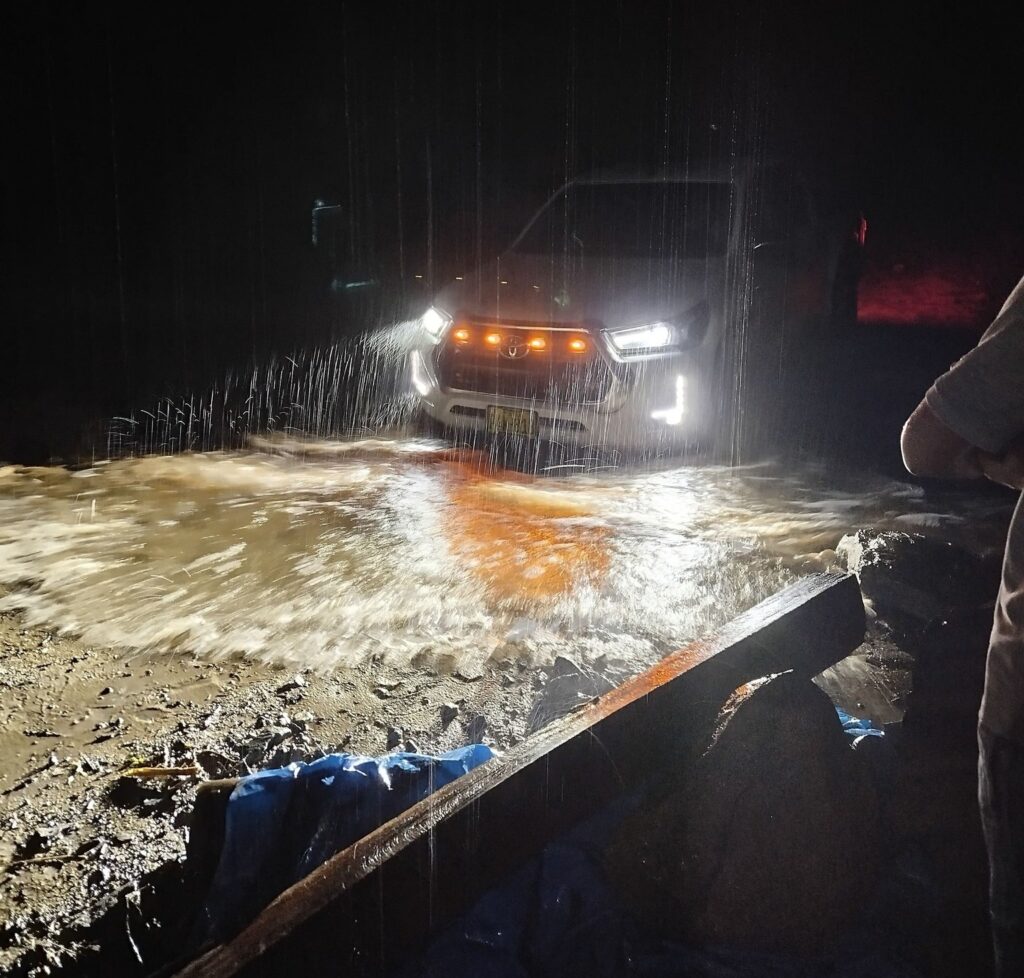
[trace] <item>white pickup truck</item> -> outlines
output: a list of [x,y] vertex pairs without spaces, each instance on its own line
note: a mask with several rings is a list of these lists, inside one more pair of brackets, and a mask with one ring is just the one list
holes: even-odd
[[465,439],[508,434],[632,452],[679,451],[727,435],[741,413],[770,408],[769,401],[781,398],[787,365],[855,312],[859,245],[863,244],[864,224],[857,211],[825,212],[799,172],[781,165],[748,166],[735,162],[726,169],[669,174],[608,174],[576,179],[561,188],[531,220],[507,251],[478,275],[460,276],[440,290],[420,318],[420,336],[410,354],[409,378],[424,415]]

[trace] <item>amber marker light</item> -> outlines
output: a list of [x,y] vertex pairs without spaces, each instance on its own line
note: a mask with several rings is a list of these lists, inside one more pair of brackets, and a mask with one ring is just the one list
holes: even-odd
[[532,337],[528,342],[528,346],[533,350],[541,351],[547,349],[547,342],[545,338],[541,337]]
[[471,334],[469,330],[464,328],[458,328],[453,333],[453,338],[457,343],[464,344],[469,342],[471,338]]
[[501,334],[492,332],[485,335],[485,343],[491,346],[498,346],[501,342]]
[[586,352],[587,346],[586,341],[580,338],[574,338],[569,340],[569,350],[576,353]]

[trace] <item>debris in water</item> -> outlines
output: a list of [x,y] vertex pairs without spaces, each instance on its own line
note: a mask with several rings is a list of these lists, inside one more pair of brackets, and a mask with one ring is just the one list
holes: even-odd
[[199,777],[203,773],[199,767],[195,766],[185,767],[135,767],[119,772],[119,776],[123,778],[155,778],[178,777]]

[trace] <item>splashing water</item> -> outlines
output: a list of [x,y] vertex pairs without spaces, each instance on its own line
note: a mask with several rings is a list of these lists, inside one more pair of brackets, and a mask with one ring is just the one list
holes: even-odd
[[591,662],[604,654],[642,668],[669,650],[713,629],[808,569],[830,566],[841,535],[862,525],[914,528],[954,536],[968,526],[961,517],[929,513],[921,490],[901,483],[863,480],[844,491],[827,488],[820,470],[681,468],[542,479],[486,469],[480,456],[417,440],[296,441],[279,437],[258,443],[263,451],[201,453],[107,461],[78,472],[55,468],[0,469],[0,608],[79,635],[90,644],[171,651],[189,650],[210,658],[241,654],[272,662],[327,670],[357,668],[370,661],[448,670],[510,657],[541,663],[565,652]]
[[371,432],[408,420],[413,403],[402,382],[412,341],[418,328],[418,321],[405,321],[359,334],[325,347],[315,347],[257,365],[249,373],[231,372],[203,394],[160,398],[150,408],[114,418],[107,430],[107,457],[114,458],[152,454],[244,448],[256,436],[285,433],[323,439],[340,432]]

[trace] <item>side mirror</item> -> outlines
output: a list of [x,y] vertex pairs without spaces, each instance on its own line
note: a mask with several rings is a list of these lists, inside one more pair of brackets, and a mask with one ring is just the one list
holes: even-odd
[[319,266],[321,279],[330,291],[347,298],[359,297],[378,288],[380,284],[377,275],[362,267],[352,258],[347,237],[348,229],[345,224],[346,213],[342,205],[319,198],[313,201],[311,208],[311,244],[316,252],[316,262]]
[[755,277],[755,288],[763,279],[764,275],[776,276],[790,263],[792,255],[792,247],[790,242],[783,240],[767,240],[754,245],[751,252],[751,267]]
[[[321,230],[322,225],[327,225],[326,229],[330,232],[334,230],[334,226],[341,211],[341,204],[331,203],[319,198],[314,200],[311,209],[311,242],[314,247],[320,247],[325,240]],[[332,238],[333,234],[328,233],[327,238]]]

